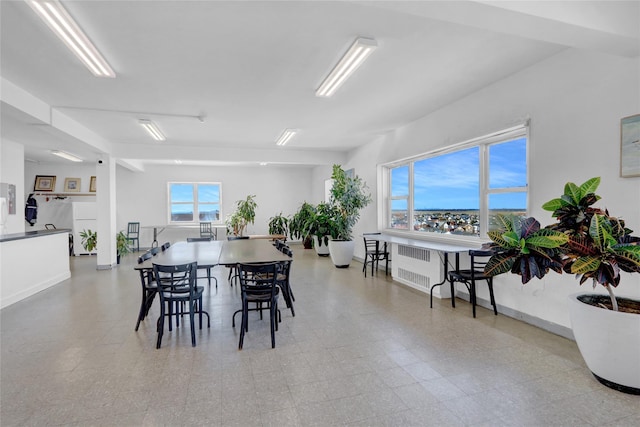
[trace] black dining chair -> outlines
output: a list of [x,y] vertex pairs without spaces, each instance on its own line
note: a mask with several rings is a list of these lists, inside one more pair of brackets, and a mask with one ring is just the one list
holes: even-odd
[[[237,264],[239,278],[241,289],[242,308],[234,313],[232,319],[232,326],[235,327],[235,315],[241,313],[242,317],[239,344],[239,349],[243,349],[243,344],[245,333],[248,332],[248,315],[249,311],[259,311],[262,319],[262,311],[268,309],[270,314],[270,323],[272,348],[275,348],[275,333],[278,329],[279,314],[278,305],[279,288],[276,283],[278,263],[262,263],[260,264]],[[255,307],[250,308],[249,303],[256,303]]]
[[199,314],[199,326],[202,330],[202,317],[204,313],[207,317],[207,327],[210,327],[210,318],[208,313],[204,311],[202,305],[203,287],[196,285],[197,266],[196,262],[179,265],[166,265],[152,264],[157,286],[157,292],[160,297],[160,314],[157,325],[157,341],[156,348],[160,348],[164,331],[165,316],[168,318],[170,332],[173,328],[173,315],[176,319],[176,326],[179,327],[180,315],[189,314],[192,346],[196,347],[195,326],[195,313]]
[[129,222],[127,228],[127,233],[126,238],[133,248],[135,242],[136,251],[140,250],[139,244],[140,222]]
[[[153,273],[153,269],[151,265],[149,268],[139,270],[142,295],[138,317],[135,328],[136,332],[139,328],[140,322],[145,319],[154,300],[157,293],[157,287]],[[138,257],[137,261],[139,265],[153,257],[152,252],[148,251]]]
[[217,235],[216,230],[212,228],[212,223],[210,222],[200,222],[200,237],[211,237],[214,241],[217,237]]
[[171,245],[172,244],[168,241],[164,243],[161,247],[161,249],[163,252],[168,249]]
[[474,250],[469,250],[470,262],[470,269],[460,269],[449,272],[448,279],[450,283],[451,289],[452,306],[455,307],[455,284],[456,282],[465,284],[469,293],[472,306],[473,317],[476,318],[476,307],[477,303],[476,296],[476,281],[483,280],[487,283],[490,295],[490,302],[493,307],[494,315],[498,314],[494,295],[493,282],[493,277],[484,273],[484,269],[490,257],[494,254],[492,251]]
[[381,242],[378,240],[367,238],[367,236],[375,235],[379,235],[382,233],[363,233],[363,237],[365,249],[365,256],[363,266],[363,271],[366,278],[366,271],[369,264],[371,265],[371,273],[373,276],[374,270],[378,270],[379,261],[384,260],[385,262],[385,275],[388,275],[388,266],[390,255],[388,251],[386,242]]

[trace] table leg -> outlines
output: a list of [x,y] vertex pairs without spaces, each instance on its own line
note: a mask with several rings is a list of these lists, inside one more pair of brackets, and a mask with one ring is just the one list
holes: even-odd
[[157,227],[155,227],[153,228],[154,232],[154,236],[153,241],[151,246],[152,248],[157,247],[158,247],[157,234]]
[[[444,285],[448,280],[448,252],[444,252],[444,276],[442,281],[431,286],[430,291],[430,308],[434,307],[433,306],[433,291],[435,287]],[[453,288],[453,284],[450,280],[451,290],[452,296],[451,294],[452,305],[455,309],[455,297]],[[459,263],[459,256],[456,252],[456,269],[460,268],[458,265]]]

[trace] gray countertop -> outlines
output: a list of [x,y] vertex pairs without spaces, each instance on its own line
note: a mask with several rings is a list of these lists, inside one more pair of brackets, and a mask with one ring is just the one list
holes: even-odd
[[20,233],[14,233],[10,234],[0,235],[0,243],[3,242],[18,240],[40,237],[55,234],[59,234],[63,233],[67,234],[72,231],[69,229],[55,229],[53,230],[43,230],[31,231]]

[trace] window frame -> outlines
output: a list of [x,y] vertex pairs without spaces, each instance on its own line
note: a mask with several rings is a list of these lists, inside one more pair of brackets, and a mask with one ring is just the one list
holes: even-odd
[[[200,223],[199,216],[199,204],[214,204],[216,203],[204,202],[200,202],[198,198],[198,185],[218,185],[219,197],[218,201],[219,209],[219,219],[216,221],[205,221],[214,224],[224,224],[223,206],[222,202],[223,198],[222,182],[194,182],[172,181],[167,183],[167,224],[176,225],[195,225]],[[173,184],[186,185],[191,185],[193,192],[193,204],[194,209],[192,221],[172,221],[172,206],[171,189]]]
[[[380,217],[378,227],[386,233],[406,236],[418,239],[436,239],[466,241],[488,240],[487,233],[489,226],[489,196],[493,194],[501,194],[517,192],[526,192],[526,214],[529,215],[530,205],[530,174],[529,153],[531,141],[528,120],[527,123],[473,139],[413,156],[379,165],[378,169],[380,185],[378,199],[384,206],[377,206]],[[479,196],[480,236],[421,232],[413,230],[414,218],[414,163],[429,158],[467,149],[474,147],[479,147]],[[519,139],[525,138],[525,150],[526,178],[527,184],[523,187],[511,187],[489,188],[489,182],[490,167],[489,162],[489,146]],[[407,207],[408,211],[408,229],[391,228],[392,212],[392,201],[391,174],[392,169],[409,165],[409,191]]]

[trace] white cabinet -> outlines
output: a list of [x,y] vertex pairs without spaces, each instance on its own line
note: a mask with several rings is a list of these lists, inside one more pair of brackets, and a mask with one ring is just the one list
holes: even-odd
[[[97,231],[97,208],[95,202],[73,202],[72,206],[74,246],[74,255],[89,254],[82,245],[82,240],[80,233],[84,230],[91,230],[95,232]],[[96,253],[95,249],[90,253]]]

